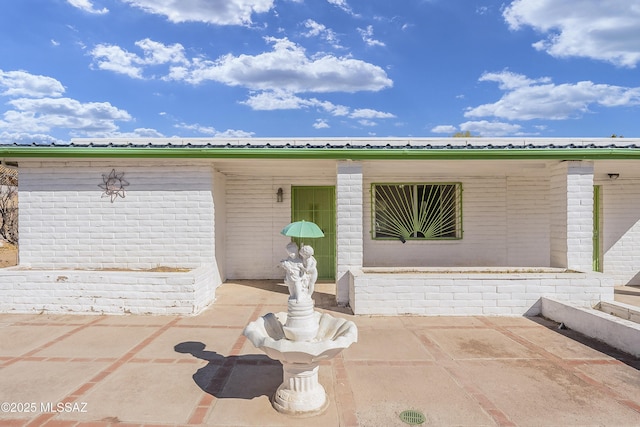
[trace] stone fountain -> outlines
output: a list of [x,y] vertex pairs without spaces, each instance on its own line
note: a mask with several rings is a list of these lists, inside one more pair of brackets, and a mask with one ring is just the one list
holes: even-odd
[[256,347],[264,351],[269,357],[282,363],[283,367],[283,383],[279,386],[272,399],[272,404],[276,410],[282,413],[301,416],[311,416],[323,412],[329,404],[324,387],[318,381],[319,363],[334,357],[357,340],[357,327],[353,322],[314,311],[314,302],[311,298],[317,277],[316,261],[311,246],[303,245],[299,252],[297,245],[292,242],[287,245],[289,256],[279,264],[286,271],[285,284],[289,287],[288,312],[269,313],[246,326],[243,333]]

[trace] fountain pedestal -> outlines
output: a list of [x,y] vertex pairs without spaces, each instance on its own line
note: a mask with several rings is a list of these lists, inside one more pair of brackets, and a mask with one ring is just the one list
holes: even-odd
[[318,380],[318,372],[319,368],[318,363],[288,363],[283,361],[283,382],[279,387],[274,395],[272,403],[275,409],[282,413],[293,415],[300,415],[311,416],[323,412],[326,408],[328,404],[325,390]]
[[287,320],[283,328],[286,338],[295,341],[311,341],[316,337],[319,325],[314,314],[314,301],[310,298],[299,301],[291,298],[288,301],[288,313]]

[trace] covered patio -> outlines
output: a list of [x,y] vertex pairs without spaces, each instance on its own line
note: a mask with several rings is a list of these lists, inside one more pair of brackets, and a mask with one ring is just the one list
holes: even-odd
[[[335,283],[336,302],[358,314],[505,315],[537,314],[539,297],[558,297],[586,305],[613,299],[613,286],[637,284],[640,273],[640,173],[640,141],[600,139],[369,139],[215,139],[75,140],[66,145],[2,146],[2,161],[17,164],[20,176],[20,265],[0,271],[0,285],[5,296],[0,309],[7,312],[51,312],[88,311],[106,313],[196,314],[214,302],[216,289],[227,280],[281,279],[284,273],[278,267],[288,240],[279,231],[293,220],[317,221],[327,237],[305,243],[314,245],[323,280]],[[103,191],[108,183],[120,187],[108,198]]]

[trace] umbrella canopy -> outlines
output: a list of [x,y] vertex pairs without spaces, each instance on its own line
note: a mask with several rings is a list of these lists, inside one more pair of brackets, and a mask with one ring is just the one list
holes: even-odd
[[293,222],[286,226],[281,232],[284,236],[307,238],[317,238],[324,237],[324,234],[320,228],[314,222],[306,221],[302,220],[302,221]]

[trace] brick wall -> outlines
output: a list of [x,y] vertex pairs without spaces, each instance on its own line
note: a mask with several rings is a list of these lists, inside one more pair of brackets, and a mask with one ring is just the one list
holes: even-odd
[[338,162],[337,168],[336,203],[337,225],[337,249],[336,296],[338,304],[346,304],[349,300],[349,270],[359,270],[363,264],[363,185],[362,164],[358,162]]
[[354,272],[350,290],[351,306],[355,314],[372,315],[533,315],[540,314],[540,297],[547,296],[586,306],[590,306],[601,300],[613,300],[613,280],[608,276],[598,273],[529,273],[525,272],[505,273],[412,273],[402,272],[376,273]]
[[640,285],[640,180],[619,180],[602,182],[602,209],[603,223],[601,232],[602,238],[603,260],[603,272],[614,277],[617,285]]
[[[192,165],[161,161],[147,162],[142,166],[131,161],[68,161],[20,161],[20,226],[19,267],[0,270],[0,312],[55,312],[175,314],[195,314],[212,302],[223,275],[217,268],[214,238],[215,220],[224,218],[224,198],[216,197],[222,208],[216,218],[212,190],[214,184],[212,167],[208,165]],[[98,186],[114,168],[130,184],[125,187],[125,198],[118,198],[112,203]],[[172,271],[151,271],[160,267]]]
[[[212,193],[212,169],[209,165],[193,166],[162,164],[139,166],[124,162],[20,162],[20,265],[35,268],[113,268],[146,269],[161,266],[191,268],[212,264],[214,255],[214,211]],[[112,204],[109,197],[102,197],[102,189],[97,186],[103,183],[103,174],[109,174],[112,169],[124,174],[124,179],[129,182],[125,198],[117,198]]]
[[175,314],[186,315],[197,314],[213,301],[217,284],[214,277],[214,269],[210,267],[201,267],[187,272],[106,271],[56,270],[23,270],[15,268],[3,269],[0,273],[0,312],[17,313],[72,313],[117,314]]
[[592,243],[593,233],[593,163],[577,161],[566,161],[552,166],[550,193],[551,201],[551,266],[564,267],[580,271],[591,271],[593,260],[593,247]]

